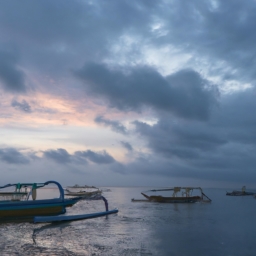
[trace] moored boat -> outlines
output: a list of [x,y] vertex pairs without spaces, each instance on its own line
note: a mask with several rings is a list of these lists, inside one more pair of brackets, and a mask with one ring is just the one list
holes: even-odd
[[244,185],[241,190],[242,191],[236,190],[235,190],[231,192],[226,192],[226,195],[231,196],[244,196],[255,195],[255,193],[253,192],[248,192],[247,193],[246,188]]
[[[64,198],[64,191],[62,187],[58,182],[54,181],[48,181],[44,183],[26,183],[8,184],[4,186],[0,187],[0,189],[6,190],[1,192],[0,191],[0,196],[4,199],[0,201],[0,221],[4,221],[15,220],[20,221],[33,219],[33,217],[38,215],[42,216],[49,215],[55,215],[64,214],[66,211],[66,207],[71,207],[81,199],[81,197],[71,198]],[[59,198],[47,199],[36,199],[37,195],[37,190],[50,184],[54,184],[58,187],[60,195]],[[5,191],[11,188],[11,187],[15,187],[15,191]]]
[[98,196],[102,194],[102,192],[99,188],[92,186],[86,186],[73,185],[75,186],[70,186],[65,189],[65,195],[68,196],[77,196],[85,198],[90,198],[96,196]]
[[[132,199],[133,202],[139,202],[146,201],[150,202],[167,203],[185,203],[206,202],[211,202],[211,199],[205,195],[201,187],[175,187],[173,188],[159,189],[149,190],[141,193],[147,200],[136,199]],[[171,196],[155,195],[148,195],[145,193],[159,192],[163,192],[166,191],[171,191],[173,192]],[[200,192],[195,195],[192,195],[193,190],[198,190],[196,191]]]

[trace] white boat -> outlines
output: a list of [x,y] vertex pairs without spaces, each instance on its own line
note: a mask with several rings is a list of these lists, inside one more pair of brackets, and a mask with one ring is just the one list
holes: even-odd
[[85,198],[91,198],[102,194],[102,192],[99,188],[92,186],[85,186],[76,185],[72,186],[68,186],[66,189],[65,187],[65,195],[68,196],[77,196]]

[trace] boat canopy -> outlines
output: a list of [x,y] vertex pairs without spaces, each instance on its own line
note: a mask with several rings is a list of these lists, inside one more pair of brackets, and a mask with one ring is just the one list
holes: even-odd
[[[3,185],[5,186],[0,186],[0,189],[2,189],[10,187],[15,187],[16,189],[15,193],[16,192],[20,192],[21,194],[21,189],[30,187],[31,189],[30,194],[29,192],[27,200],[28,199],[31,193],[33,200],[36,196],[36,189],[44,187],[52,183],[53,184],[57,185],[58,189],[59,189],[60,195],[59,199],[64,200],[64,191],[62,187],[58,182],[54,181],[48,181],[44,183],[18,183]],[[2,193],[4,193],[3,191]]]
[[[202,188],[200,187],[174,187],[172,188],[167,188],[155,189],[144,191],[141,194],[147,198],[149,199],[158,197],[159,201],[160,199],[162,200],[171,198],[174,200],[176,200],[178,198],[188,198],[192,197],[192,194],[193,190],[199,190],[201,195],[200,195],[201,201],[208,202],[209,202],[212,200],[204,194]],[[159,192],[159,191],[163,192],[164,191],[173,191],[173,193],[171,197],[166,197],[161,195],[155,196],[148,196],[144,193],[153,192]],[[156,198],[155,200],[157,200]]]
[[82,185],[75,184],[77,185],[71,186],[66,186],[69,188],[89,188],[100,189],[94,186]]
[[197,189],[198,191],[199,189],[202,194],[203,192],[201,187],[175,187],[171,188],[167,188],[159,189],[155,189],[144,191],[142,192],[151,192],[166,191],[174,191],[174,193],[181,192],[179,191],[184,190],[188,192],[189,192],[196,189]]

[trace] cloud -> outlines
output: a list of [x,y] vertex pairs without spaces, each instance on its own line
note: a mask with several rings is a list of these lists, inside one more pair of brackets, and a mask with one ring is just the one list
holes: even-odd
[[[255,175],[254,167],[256,163],[255,155],[256,149],[256,138],[255,134],[256,124],[256,117],[250,113],[255,107],[255,89],[249,89],[243,92],[239,92],[223,97],[218,110],[214,111],[209,121],[205,122],[192,121],[177,119],[170,119],[165,115],[159,116],[158,122],[152,125],[138,121],[134,121],[135,129],[141,139],[142,137],[151,151],[146,157],[135,160],[133,164],[128,164],[126,168],[131,169],[131,165],[136,165],[136,170],[145,173],[149,173],[157,175],[167,175],[179,177],[181,176],[195,178],[200,178],[208,180],[231,180],[230,174],[232,173],[232,182],[239,179],[245,181],[247,178],[254,179]],[[158,164],[158,169],[150,168]],[[147,165],[151,167],[146,171]],[[246,177],[242,176],[246,173]]]
[[95,122],[99,124],[103,124],[105,126],[109,127],[114,131],[118,133],[125,134],[127,134],[127,130],[125,126],[123,126],[120,122],[116,121],[110,120],[107,119],[102,116],[97,116],[94,120]]
[[141,136],[145,137],[148,142],[148,145],[154,152],[165,155],[167,157],[174,157],[174,156],[186,159],[187,158],[198,158],[202,152],[208,151],[212,151],[228,143],[228,140],[226,139],[220,134],[211,127],[201,123],[194,123],[190,122],[189,125],[186,122],[178,121],[176,123],[171,120],[167,119],[160,119],[156,124],[152,126],[142,122],[136,121],[134,123],[136,130]]
[[97,164],[111,164],[116,162],[114,158],[105,151],[104,150],[100,152],[95,152],[91,150],[81,151],[77,151],[73,153],[75,154],[69,154],[67,150],[65,149],[60,148],[56,150],[54,150],[50,149],[43,152],[44,157],[52,160],[60,164],[65,164],[69,163],[76,164],[87,164],[87,160]]
[[127,142],[123,141],[120,141],[121,145],[129,151],[133,151],[133,148],[131,144]]
[[216,100],[216,91],[213,90],[208,81],[204,79],[196,72],[192,70],[183,70],[167,77],[164,77],[154,69],[146,66],[133,68],[128,68],[124,71],[118,70],[110,70],[105,65],[89,63],[85,65],[81,70],[74,72],[75,76],[79,78],[83,81],[85,86],[88,91],[95,96],[101,97],[107,100],[109,107],[113,107],[123,111],[135,111],[140,112],[145,105],[156,110],[170,111],[179,116],[192,119],[205,120],[209,118],[211,108]]
[[[143,59],[144,48],[149,47],[158,51],[163,48],[172,47],[182,54],[190,55],[189,63],[185,63],[186,67],[208,68],[216,75],[221,75],[225,79],[229,80],[233,78],[250,81],[255,77],[255,64],[254,59],[255,51],[254,44],[255,2],[251,0],[244,2],[236,0],[229,2],[212,1],[208,2],[192,1],[188,2],[184,1],[166,3],[165,1],[139,3],[135,1],[113,1],[107,4],[97,1],[91,2],[75,0],[71,2],[58,1],[54,2],[48,0],[39,2],[30,0],[23,3],[16,1],[10,3],[6,1],[0,2],[0,29],[2,36],[3,48],[10,44],[19,49],[22,58],[21,62],[29,67],[55,77],[67,76],[67,71],[80,65],[86,61],[93,61],[100,62],[108,60],[133,65],[139,63],[148,64],[148,59]],[[167,66],[173,63],[173,56],[169,55]],[[13,12],[14,5],[19,12]]]
[[11,105],[15,108],[21,111],[25,112],[30,113],[32,112],[31,107],[27,102],[28,101],[23,100],[20,102],[16,101],[18,100],[13,99]]
[[[153,9],[158,4],[148,0],[147,3],[134,4],[129,1],[112,1],[107,4],[100,1],[95,1],[91,2],[76,0],[69,2],[44,0],[39,2],[28,0],[25,2],[15,1],[11,4],[8,2],[0,2],[0,30],[3,36],[1,40],[8,45],[11,42],[14,46],[21,50],[24,61],[30,68],[52,76],[61,78],[68,75],[70,69],[78,66],[86,60],[99,60],[104,56],[108,56],[111,47],[127,28],[137,27],[140,31],[144,29],[144,24],[148,23],[151,19],[147,12]],[[12,9],[19,10],[15,13]]]
[[191,55],[190,64],[198,65],[199,61],[202,69],[209,68],[209,76],[222,76],[222,81],[236,79],[242,82],[250,82],[256,78],[255,73],[255,61],[253,57],[256,53],[254,42],[256,38],[254,31],[254,24],[256,19],[255,8],[255,1],[251,0],[244,2],[236,0],[231,3],[226,1],[210,1],[206,2],[196,1],[185,2],[187,1],[172,2],[167,5],[160,5],[156,12],[156,19],[161,26],[160,29],[153,31],[154,34],[160,31],[165,31],[164,35],[160,37],[153,37],[151,42],[154,46],[162,47],[168,45],[178,46],[179,51],[187,53]]
[[88,151],[76,151],[74,156],[83,157],[89,160],[94,163],[99,164],[110,164],[116,162],[114,158],[105,151],[104,150],[101,152],[94,152],[90,150],[86,150]]
[[0,47],[0,81],[6,91],[17,93],[22,93],[26,92],[25,77],[25,76],[24,72],[19,69],[17,63],[18,65],[18,60],[17,56],[14,52],[3,50],[2,51]]
[[44,156],[45,157],[54,161],[61,164],[65,164],[71,162],[71,155],[64,149],[60,148],[56,150],[47,150],[43,152]]
[[4,162],[8,163],[9,164],[28,164],[30,162],[28,158],[29,157],[27,157],[14,148],[3,148],[5,149],[0,149],[0,159]]
[[[109,180],[117,179],[118,174],[128,174],[138,180],[137,173],[152,177],[153,183],[159,176],[164,181],[171,177],[232,181],[255,180],[256,122],[254,111],[256,107],[255,99],[256,57],[255,39],[256,5],[255,0],[211,1],[137,1],[133,0],[93,1],[52,1],[15,0],[11,1],[0,1],[0,86],[3,145],[0,154],[1,163],[11,169],[18,168],[10,163],[27,163],[24,169],[43,162],[56,167],[62,172],[66,164],[66,169],[83,173],[86,165],[86,171],[97,178],[94,170],[104,169],[107,174],[114,172],[113,176],[109,175]],[[25,143],[44,154],[32,154],[8,144],[13,143],[20,146]],[[118,111],[118,121],[106,118],[99,113],[106,113],[110,116]],[[26,98],[14,98],[11,102],[9,94],[21,94],[26,92]],[[111,156],[108,152],[109,140],[121,142],[112,146]],[[111,133],[106,139],[103,128],[110,129],[120,134]],[[99,129],[91,128],[93,116],[96,125],[103,126],[98,134]],[[132,118],[135,129],[131,130],[125,126]],[[81,145],[91,145],[92,150],[81,150]],[[129,136],[129,141],[119,140],[121,135]],[[117,161],[117,156],[121,158],[127,157],[122,164]],[[24,124],[33,125],[33,129],[28,129]],[[23,112],[34,115],[17,115]],[[45,170],[40,167],[42,178]],[[60,174],[55,167],[56,178]],[[46,140],[49,150],[44,149]],[[14,109],[21,112],[12,114]],[[61,122],[64,126],[54,125]],[[55,143],[62,143],[58,148]],[[23,132],[17,127],[22,127]]]
[[192,182],[195,185],[203,184],[200,186],[219,186],[223,181],[226,185],[229,184],[244,182],[253,186],[253,182],[249,181],[256,179],[256,174],[254,170],[255,160],[254,153],[252,152],[248,154],[236,148],[232,152],[231,148],[227,150],[220,149],[220,152],[214,151],[203,154],[196,159],[188,159],[176,157],[163,157],[158,154],[149,154],[151,153],[142,154],[134,160],[125,164],[123,170],[124,174],[137,176],[140,175],[143,177],[151,178],[154,187],[154,181],[161,180],[158,186],[177,186],[177,182],[186,186]]

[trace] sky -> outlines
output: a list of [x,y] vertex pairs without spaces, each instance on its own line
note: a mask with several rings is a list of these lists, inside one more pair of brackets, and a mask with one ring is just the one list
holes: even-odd
[[107,0],[74,0],[70,1],[56,0],[13,0],[0,2],[0,160],[1,184],[20,182],[43,182],[55,179],[65,186],[74,184],[104,186],[151,186],[155,187],[176,186],[225,187],[256,187],[256,57],[256,1],[180,0]]

